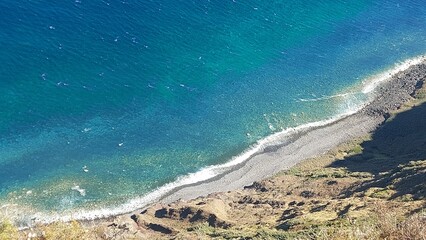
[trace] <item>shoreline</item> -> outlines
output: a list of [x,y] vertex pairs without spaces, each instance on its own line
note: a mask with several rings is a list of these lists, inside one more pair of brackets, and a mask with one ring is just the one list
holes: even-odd
[[[374,91],[374,98],[364,106],[353,113],[325,123],[303,128],[295,134],[289,134],[292,140],[287,140],[277,145],[270,145],[252,155],[248,159],[233,166],[226,171],[206,180],[182,186],[176,187],[155,201],[128,213],[120,214],[110,217],[129,217],[134,214],[140,213],[154,204],[169,204],[177,201],[195,199],[219,192],[224,192],[242,189],[256,181],[263,180],[273,176],[282,171],[287,170],[306,159],[322,155],[331,149],[343,143],[365,135],[374,131],[389,117],[389,113],[398,109],[405,103],[412,99],[411,95],[418,87],[420,80],[426,78],[426,60],[423,56],[404,62],[410,65],[404,69],[400,65],[374,76],[379,80],[373,82],[374,88],[365,88],[361,91]],[[100,221],[104,218],[96,218]]]
[[[326,239],[366,238],[370,239],[415,237],[424,236],[425,202],[424,179],[426,167],[426,155],[424,138],[426,131],[422,120],[426,113],[426,61],[396,76],[393,80],[378,88],[377,97],[357,113],[321,127],[307,129],[293,136],[292,143],[266,149],[252,158],[261,158],[264,162],[269,158],[280,159],[313,154],[304,150],[317,151],[331,144],[330,140],[343,142],[322,153],[299,161],[288,170],[274,169],[278,173],[233,191],[222,191],[202,196],[198,191],[197,198],[186,195],[182,202],[171,199],[187,188],[179,189],[160,201],[132,213],[89,220],[41,224],[18,232],[11,224],[5,223],[6,232],[25,237],[41,237],[51,239],[67,239],[71,237],[78,239],[114,238],[125,239],[232,239],[236,238],[259,239],[278,239],[311,238],[315,236]],[[244,174],[264,169],[267,164],[262,164],[260,168],[255,165]],[[200,185],[212,184],[230,174],[225,174]],[[290,155],[282,155],[289,148],[296,150]],[[248,168],[243,163],[239,169]],[[194,185],[188,188],[201,187]]]
[[[118,213],[99,211],[94,210],[95,214],[88,214],[92,217],[87,217],[87,211],[82,211],[80,217],[78,213],[71,216],[62,216],[59,220],[63,221],[80,220],[100,220],[118,216],[125,216],[140,212],[152,205],[158,203],[168,204],[180,200],[187,200],[209,195],[213,193],[230,191],[240,189],[257,181],[273,176],[279,172],[290,168],[305,159],[317,156],[346,141],[372,132],[386,119],[385,115],[410,99],[410,95],[415,89],[419,75],[426,76],[426,58],[422,56],[407,60],[402,64],[398,64],[394,67],[371,77],[377,80],[365,85],[361,91],[368,92],[375,91],[373,99],[364,106],[346,115],[324,121],[305,124],[293,129],[289,129],[269,136],[263,139],[264,143],[260,142],[257,146],[250,148],[231,160],[223,164],[210,166],[190,175],[195,177],[184,176],[182,186],[173,186],[179,179],[160,188],[167,188],[163,191],[155,190],[138,201],[128,203],[134,210]],[[226,168],[223,172],[211,177],[215,169]],[[267,145],[274,137],[284,142]],[[189,181],[197,178],[196,182],[185,183],[185,180]],[[286,135],[289,139],[283,139]],[[423,67],[423,72],[419,70]],[[233,164],[234,160],[238,163]],[[318,144],[319,140],[322,145]]]
[[[176,201],[193,199],[218,192],[223,192],[241,189],[257,181],[271,177],[283,170],[287,170],[306,159],[318,156],[343,143],[370,133],[375,130],[387,119],[390,112],[399,109],[402,105],[410,100],[413,92],[418,89],[420,80],[426,78],[426,60],[423,56],[404,62],[410,64],[405,70],[402,64],[388,71],[372,76],[378,79],[362,89],[363,93],[374,91],[374,98],[364,106],[351,113],[320,123],[316,126],[308,126],[289,134],[290,138],[279,144],[271,145],[252,155],[246,160],[233,166],[228,170],[206,180],[183,186],[177,187],[160,198],[157,203],[169,204]],[[148,205],[131,212],[136,213],[148,207]]]
[[[37,216],[33,223],[48,223],[56,221],[64,221],[79,220],[86,221],[95,220],[102,221],[106,219],[118,217],[126,217],[139,212],[156,203],[163,203],[168,204],[181,199],[186,200],[192,199],[218,192],[223,192],[241,189],[246,186],[251,185],[254,181],[258,181],[272,176],[283,170],[287,170],[303,160],[323,154],[334,147],[344,142],[369,133],[373,131],[385,120],[388,113],[399,108],[399,106],[408,101],[412,92],[417,88],[418,79],[426,77],[426,59],[422,56],[405,61],[405,70],[403,64],[398,65],[390,70],[371,76],[378,79],[363,88],[362,91],[375,91],[374,99],[355,112],[328,120],[303,125],[298,128],[286,130],[267,137],[256,146],[247,150],[235,158],[223,164],[211,166],[194,173],[207,179],[199,181],[195,176],[196,182],[190,182],[190,177],[179,179],[184,183],[180,186],[173,186],[177,181],[164,185],[166,192],[152,192],[153,196],[146,196],[140,199],[131,201],[122,205],[136,210],[128,211],[123,211],[124,207],[113,212],[109,209],[91,210],[78,212],[71,215],[67,214],[46,220],[45,216]],[[280,140],[278,143],[272,144],[267,141],[275,137]],[[201,176],[204,174],[215,174],[215,170],[223,170],[216,175]],[[145,204],[139,204],[145,200]],[[286,139],[282,136],[291,137]],[[144,200],[149,197],[153,199]]]

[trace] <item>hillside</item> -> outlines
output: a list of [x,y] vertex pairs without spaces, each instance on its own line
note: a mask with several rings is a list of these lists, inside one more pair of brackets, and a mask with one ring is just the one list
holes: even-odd
[[130,216],[125,215],[89,222],[57,223],[39,226],[19,232],[10,224],[3,220],[0,230],[0,239],[187,239],[387,239],[426,239],[426,129],[425,125],[426,113],[426,88],[421,88],[414,91],[412,100],[395,111],[385,115],[386,121],[372,134],[345,143],[320,156],[305,160],[289,170],[281,172],[275,176],[252,184],[240,190],[214,194],[187,201],[178,201],[171,204],[157,204]]

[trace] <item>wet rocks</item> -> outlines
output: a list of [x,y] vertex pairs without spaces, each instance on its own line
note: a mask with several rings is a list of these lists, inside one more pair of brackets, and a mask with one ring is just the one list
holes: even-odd
[[402,72],[397,74],[385,85],[381,87],[376,90],[376,99],[372,102],[365,108],[361,111],[364,113],[371,116],[382,116],[387,113],[394,110],[399,109],[402,104],[410,100],[410,99],[415,93],[417,89],[423,86],[423,83],[426,78],[426,64],[420,64],[415,66],[410,67],[409,71]]

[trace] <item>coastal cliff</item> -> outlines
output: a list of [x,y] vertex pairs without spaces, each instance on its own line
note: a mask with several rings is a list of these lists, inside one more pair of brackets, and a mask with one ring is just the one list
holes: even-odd
[[[211,238],[224,239],[425,239],[426,217],[424,210],[426,206],[426,129],[424,125],[426,110],[425,98],[426,92],[424,88],[413,92],[413,99],[388,113],[384,122],[375,132],[360,138],[342,144],[323,155],[306,160],[292,168],[264,181],[255,182],[242,190],[215,194],[188,201],[180,201],[169,204],[158,204],[130,217],[137,223],[133,231],[139,231],[149,238],[190,239],[207,239]],[[130,223],[113,226],[116,230],[126,225],[129,229],[127,233],[131,234]]]
[[0,239],[212,239],[408,239],[426,239],[426,223],[426,129],[424,120],[426,116],[426,91],[425,84],[426,64],[420,64],[394,76],[390,82],[378,89],[378,97],[362,110],[350,118],[365,116],[375,119],[379,124],[374,131],[344,142],[324,153],[305,160],[290,168],[261,181],[256,181],[240,190],[215,193],[189,200],[181,200],[168,203],[158,203],[130,214],[92,221],[50,224],[37,226],[20,232],[4,221],[0,229]]

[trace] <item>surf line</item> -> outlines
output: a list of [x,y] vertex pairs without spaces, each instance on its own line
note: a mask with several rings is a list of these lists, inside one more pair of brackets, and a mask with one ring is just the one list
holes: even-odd
[[[208,166],[196,172],[179,177],[174,181],[166,184],[150,192],[143,196],[131,199],[127,202],[121,205],[109,208],[104,208],[89,210],[73,210],[73,213],[51,214],[46,214],[40,213],[34,214],[33,218],[35,222],[46,223],[57,221],[86,220],[91,220],[124,214],[147,206],[158,201],[161,197],[179,187],[184,187],[188,185],[194,184],[208,180],[226,171],[230,168],[246,161],[256,154],[270,146],[276,145],[283,141],[288,137],[299,132],[327,125],[354,114],[361,110],[369,103],[374,100],[374,96],[364,103],[353,109],[349,109],[345,112],[327,119],[308,123],[286,129],[268,136],[260,140],[239,155],[235,156],[229,161],[222,164]],[[421,63],[426,60],[426,56],[422,55],[396,64],[393,67],[378,74],[373,75],[361,81],[362,87],[361,92],[364,94],[374,94],[374,90],[382,83],[390,79],[400,72],[407,70],[410,67]]]

